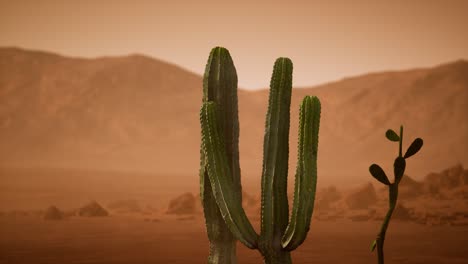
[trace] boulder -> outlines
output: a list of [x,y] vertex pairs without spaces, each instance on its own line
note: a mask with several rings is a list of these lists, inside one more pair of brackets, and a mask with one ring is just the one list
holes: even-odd
[[243,191],[242,194],[242,204],[244,208],[254,208],[260,204],[259,198],[258,200],[255,196],[254,196],[247,193]]
[[459,164],[455,166],[447,169],[439,173],[431,173],[426,176],[424,180],[424,187],[425,191],[431,194],[435,194],[439,193],[444,190],[451,190],[461,186],[468,185],[468,170],[464,170],[463,165]]
[[409,221],[413,219],[412,214],[413,214],[413,210],[403,205],[402,203],[398,202],[393,213],[392,218],[392,219],[404,221]]
[[102,217],[109,216],[109,214],[107,210],[103,208],[100,204],[95,201],[93,201],[89,203],[82,207],[77,210],[77,216],[94,217]]
[[65,217],[64,213],[59,209],[55,206],[49,206],[51,207],[47,208],[43,216],[43,219],[46,220],[63,220]]
[[401,180],[400,184],[399,185],[399,199],[406,200],[410,200],[419,197],[424,194],[424,184],[411,178],[410,176],[406,175],[404,175]]
[[342,197],[342,195],[335,186],[330,186],[326,188],[321,190],[317,193],[316,203],[315,204],[315,208],[319,211],[329,210],[333,204],[340,200]]
[[368,209],[371,206],[377,203],[377,195],[374,187],[370,182],[358,188],[353,191],[346,197],[345,201],[349,209],[356,210]]
[[197,200],[193,194],[189,192],[187,192],[175,198],[169,202],[168,210],[165,212],[168,214],[182,215],[195,214],[196,212],[196,206]]

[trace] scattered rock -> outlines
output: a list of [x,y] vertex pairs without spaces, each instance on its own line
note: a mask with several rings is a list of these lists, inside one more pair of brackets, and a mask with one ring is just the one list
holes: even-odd
[[454,199],[464,200],[468,200],[468,185],[464,185],[466,186],[461,186],[455,189],[454,190],[452,193]]
[[259,203],[259,199],[255,198],[254,196],[250,195],[247,193],[243,191],[242,194],[242,204],[244,209],[253,208],[255,208]]
[[64,218],[65,217],[63,212],[55,206],[50,206],[45,212],[43,216],[43,219],[46,220],[63,220]]
[[65,218],[75,216],[77,216],[77,211],[79,210],[75,209],[73,210],[69,210],[63,211],[64,216]]
[[169,204],[168,209],[166,213],[169,214],[181,215],[194,214],[196,213],[196,203],[197,201],[195,197],[192,193],[188,192],[187,192],[175,198],[169,202]]
[[419,197],[424,194],[424,184],[413,179],[409,176],[408,175],[404,175],[399,185],[399,199],[408,200],[413,199]]
[[424,187],[425,191],[431,194],[436,194],[441,192],[441,190],[451,190],[464,185],[468,185],[468,170],[464,170],[461,164],[455,166],[445,170],[439,173],[431,173],[426,176],[424,180]]
[[109,216],[109,214],[100,204],[95,201],[93,201],[88,204],[77,210],[77,216],[94,217],[102,217]]
[[405,206],[400,202],[398,202],[393,213],[392,218],[392,219],[404,221],[409,221],[413,219],[412,215],[413,211]]
[[317,211],[322,211],[329,210],[333,204],[340,200],[342,197],[342,195],[335,186],[331,186],[319,191],[317,194],[317,199],[315,205],[315,209],[319,210]]
[[360,187],[346,197],[345,201],[349,209],[355,210],[366,209],[373,205],[377,203],[377,197],[376,192],[374,186],[370,183],[368,183],[363,186]]
[[466,218],[468,221],[468,211],[463,211],[465,212],[456,211],[458,212],[454,212],[454,215],[458,218]]
[[468,226],[468,219],[466,218],[458,218],[453,221],[449,223],[451,224],[449,225],[456,226]]

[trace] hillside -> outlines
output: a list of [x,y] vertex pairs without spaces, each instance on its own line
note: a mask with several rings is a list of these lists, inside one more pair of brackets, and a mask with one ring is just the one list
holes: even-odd
[[[198,115],[201,99],[201,77],[174,65],[139,55],[90,59],[71,58],[49,53],[11,48],[0,48],[0,166],[5,167],[48,167],[148,172],[171,175],[182,175],[181,178],[167,177],[167,181],[192,180],[196,183],[199,160],[199,132]],[[457,61],[432,68],[393,72],[376,73],[345,79],[315,87],[295,89],[293,93],[291,124],[291,173],[295,170],[298,107],[301,98],[307,94],[319,96],[322,102],[322,118],[319,148],[320,184],[354,184],[369,179],[367,168],[373,162],[379,163],[390,173],[397,146],[384,139],[386,128],[397,128],[402,123],[405,127],[405,146],[417,135],[426,141],[421,153],[408,163],[407,173],[418,179],[433,171],[439,171],[458,163],[468,168],[468,61]],[[268,92],[239,90],[241,132],[240,145],[242,170],[245,178],[258,184],[260,175],[264,120]]]

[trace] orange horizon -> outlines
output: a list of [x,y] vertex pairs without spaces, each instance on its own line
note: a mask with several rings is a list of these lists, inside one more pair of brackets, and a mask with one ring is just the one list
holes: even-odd
[[468,58],[468,36],[465,32],[468,18],[463,10],[468,10],[468,1],[453,0],[448,3],[440,1],[395,1],[391,3],[379,4],[366,0],[343,4],[338,1],[297,1],[287,4],[276,1],[240,1],[220,4],[212,0],[203,0],[194,5],[178,1],[164,2],[147,0],[136,3],[125,1],[101,1],[97,3],[89,1],[70,3],[52,0],[31,3],[25,0],[1,3],[0,14],[0,46],[12,46],[52,52],[77,57],[117,56],[138,53],[179,65],[198,74],[202,74],[209,51],[213,46],[223,46],[229,49],[236,63],[240,86],[249,89],[268,87],[273,61],[280,56],[290,57],[294,63],[294,83],[296,87],[313,86],[351,76],[374,72],[425,67]]

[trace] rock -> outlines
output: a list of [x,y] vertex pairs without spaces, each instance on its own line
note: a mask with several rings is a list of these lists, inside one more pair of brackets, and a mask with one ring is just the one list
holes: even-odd
[[45,212],[43,216],[43,219],[46,220],[63,220],[65,217],[64,213],[55,206],[50,206]]
[[454,199],[467,200],[468,200],[468,186],[462,186],[458,188],[457,188],[453,191],[452,195]]
[[451,190],[464,185],[468,185],[468,170],[464,170],[461,164],[455,166],[445,170],[439,173],[431,173],[426,176],[424,180],[424,187],[425,191],[431,194],[436,194],[441,192],[441,190]]
[[458,211],[456,212],[455,212],[452,214],[456,217],[461,219],[462,218],[466,218],[468,221],[468,211]]
[[104,217],[109,215],[109,214],[100,204],[95,201],[93,201],[88,204],[84,206],[77,210],[77,216],[94,217]]
[[409,176],[408,175],[404,175],[399,185],[399,199],[408,200],[413,199],[419,197],[424,194],[424,184],[413,179]]
[[192,193],[188,192],[187,192],[175,198],[169,202],[169,204],[168,209],[166,213],[169,214],[181,215],[194,214],[196,213],[196,202],[197,202],[195,197]]
[[398,202],[393,213],[392,218],[392,219],[404,221],[409,221],[413,219],[412,214],[413,212],[414,211],[406,207],[400,202]]
[[346,197],[345,201],[349,209],[355,210],[366,209],[373,205],[377,203],[377,197],[376,192],[374,186],[370,183],[368,183],[363,186],[360,187],[351,193]]
[[468,226],[468,218],[458,218],[456,219],[450,223],[450,225],[455,226]]
[[253,208],[259,205],[259,199],[258,199],[251,195],[243,191],[242,194],[242,202],[243,208]]
[[321,211],[329,210],[333,204],[340,200],[342,197],[342,195],[335,186],[330,186],[326,188],[321,190],[317,193],[317,199],[315,203],[315,208],[316,210]]

